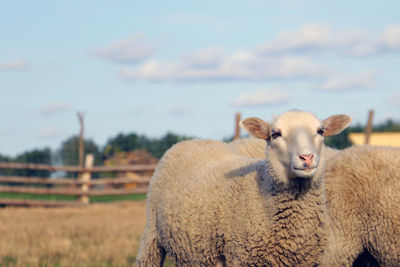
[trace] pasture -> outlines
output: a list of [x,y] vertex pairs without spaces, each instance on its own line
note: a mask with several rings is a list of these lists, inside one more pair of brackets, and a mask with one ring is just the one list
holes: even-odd
[[94,204],[84,207],[44,208],[15,208],[9,207],[0,209],[0,254],[1,266],[123,266],[134,266],[140,238],[145,225],[145,201],[126,201],[121,202],[102,204]]

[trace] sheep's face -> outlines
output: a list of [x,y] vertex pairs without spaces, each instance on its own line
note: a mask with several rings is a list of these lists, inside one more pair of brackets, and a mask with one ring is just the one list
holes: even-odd
[[321,152],[323,144],[324,136],[330,136],[338,133],[348,126],[351,121],[350,117],[343,115],[338,115],[332,116],[322,122],[311,113],[300,111],[290,111],[278,116],[270,125],[259,118],[251,118],[243,120],[241,124],[250,134],[258,138],[266,139],[267,143],[267,159],[273,164],[275,169],[281,170],[287,178],[312,178],[316,173],[320,164]]
[[319,162],[323,140],[324,127],[321,121],[309,113],[303,112],[288,112],[283,114],[279,117],[270,125],[270,129],[268,146],[271,156],[276,158],[287,170],[290,177],[312,177],[316,172]]

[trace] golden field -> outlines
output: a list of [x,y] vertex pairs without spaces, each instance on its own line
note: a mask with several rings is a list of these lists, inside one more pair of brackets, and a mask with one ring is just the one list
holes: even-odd
[[140,237],[145,225],[145,201],[125,202],[110,204],[94,204],[87,207],[43,208],[6,208],[0,209],[0,254],[1,266],[134,266],[135,259],[139,244]]

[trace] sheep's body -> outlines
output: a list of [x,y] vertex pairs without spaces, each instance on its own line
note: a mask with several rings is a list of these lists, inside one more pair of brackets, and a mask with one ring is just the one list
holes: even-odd
[[309,113],[294,111],[283,114],[271,125],[255,118],[246,119],[245,125],[251,134],[268,141],[266,154],[260,160],[261,150],[265,148],[260,141],[249,139],[228,144],[217,141],[192,140],[180,143],[171,148],[162,158],[150,182],[147,204],[147,222],[137,259],[138,266],[161,266],[166,253],[174,259],[177,266],[215,266],[219,261],[229,266],[313,266],[320,263],[326,241],[324,205],[325,201],[324,188],[325,147],[322,143],[323,128],[326,124],[326,136],[335,134],[348,125],[350,119],[344,115],[333,116],[322,122]]
[[[323,266],[376,266],[375,261],[361,252],[367,251],[378,261],[381,266],[400,266],[400,149],[391,147],[363,146],[355,146],[344,150],[338,150],[326,147],[327,169],[326,175],[327,203],[329,217],[327,221],[332,228],[328,240],[328,245]],[[261,150],[265,147],[265,143],[260,143],[258,139],[241,139],[240,144],[255,153],[244,153],[244,155],[256,158],[262,157]],[[230,144],[235,146],[236,141]],[[356,259],[358,264],[354,265]]]
[[[174,258],[178,266],[214,266],[220,257],[225,257],[227,266],[311,266],[320,262],[324,240],[322,215],[323,211],[323,198],[320,183],[316,184],[306,193],[293,194],[294,188],[286,188],[287,192],[282,191],[278,194],[271,176],[266,175],[265,162],[232,152],[230,145],[215,141],[192,140],[178,144],[165,155],[161,164],[162,168],[157,170],[151,182],[148,205],[149,221],[144,238],[151,232],[164,250]],[[143,266],[156,266],[156,263],[143,262]]]
[[325,266],[351,266],[355,258],[365,249],[376,258],[381,266],[400,266],[400,149],[391,147],[355,146],[342,151],[328,162],[326,173],[327,205],[331,227],[329,239],[329,245],[324,257]]
[[265,159],[266,145],[266,144],[265,140],[263,140],[256,138],[250,137],[248,138],[244,138],[235,140],[226,144],[232,151],[232,153],[236,153],[245,156],[256,159]]

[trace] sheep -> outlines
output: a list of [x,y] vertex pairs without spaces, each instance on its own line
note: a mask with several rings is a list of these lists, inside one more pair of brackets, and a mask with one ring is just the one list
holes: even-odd
[[392,147],[354,146],[340,152],[327,163],[326,174],[326,183],[327,211],[329,228],[328,245],[324,254],[322,266],[352,266],[354,259],[364,251],[368,251],[377,261],[381,266],[400,266],[400,149]]
[[[393,173],[400,177],[400,167],[395,164],[388,164],[393,158],[392,162],[399,162],[400,148],[395,148],[358,146],[344,150],[343,156],[340,151],[326,146],[326,159],[328,162],[328,172],[325,177],[328,190],[327,203],[329,209],[337,213],[329,218],[338,229],[332,229],[331,236],[328,240],[329,248],[325,255],[329,260],[325,259],[325,266],[351,266],[355,267],[380,266],[400,266],[400,252],[397,250],[386,251],[386,253],[377,253],[378,249],[373,248],[366,242],[371,238],[381,237],[381,240],[390,240],[381,245],[378,241],[375,246],[383,246],[387,243],[394,245],[393,238],[400,239],[399,235],[394,234],[400,228],[393,229],[395,224],[385,227],[385,231],[391,233],[389,237],[384,231],[369,233],[368,229],[369,221],[375,221],[375,224],[386,225],[382,220],[382,216],[378,217],[376,213],[369,212],[369,218],[364,220],[362,225],[360,220],[357,220],[360,229],[355,233],[351,233],[350,229],[343,229],[349,217],[355,218],[365,216],[366,210],[359,208],[368,205],[374,204],[368,208],[372,210],[377,210],[381,209],[383,212],[395,214],[394,218],[400,218],[400,207],[396,206],[398,211],[385,209],[389,206],[379,207],[373,202],[366,200],[358,194],[354,202],[350,205],[346,201],[341,187],[349,182],[354,185],[358,182],[365,184],[383,181],[389,181],[387,187],[395,188],[394,183],[400,183],[400,178],[394,178]],[[229,145],[236,148],[240,148],[239,153],[256,158],[260,158],[264,156],[265,142],[259,139],[251,138],[244,138],[230,143]],[[387,203],[395,203],[400,198],[400,194],[379,196],[380,199],[384,198]],[[368,168],[371,175],[366,178],[364,172],[360,172],[359,163],[353,165],[354,161],[367,162],[362,164]],[[385,173],[380,170],[381,165],[371,164],[371,159],[376,163],[381,160],[385,160],[387,165]],[[347,211],[352,213],[352,215],[338,216],[341,212],[343,206],[345,206]],[[387,260],[382,259],[382,256],[395,258],[394,263],[388,265]],[[337,236],[343,236],[342,241],[338,240]],[[343,170],[347,170],[346,175],[342,175]],[[359,244],[355,246],[346,245],[346,244]],[[384,153],[387,156],[382,157],[380,153]],[[353,153],[359,154],[354,158]],[[372,220],[371,215],[377,216]],[[340,165],[345,164],[345,169]],[[348,191],[355,188],[347,188]],[[400,221],[396,220],[398,226]],[[352,164],[346,164],[351,161]],[[371,245],[374,242],[369,241]],[[355,236],[354,240],[350,239]],[[399,247],[397,242],[396,247]],[[366,179],[371,180],[367,182]],[[384,176],[392,175],[388,177]]]
[[214,266],[219,263],[228,266],[311,266],[319,264],[326,242],[326,236],[324,224],[324,186],[325,148],[322,137],[337,134],[349,125],[351,119],[346,115],[333,115],[322,122],[310,113],[302,111],[290,111],[282,114],[269,124],[258,118],[250,118],[242,121],[241,125],[253,136],[266,141],[266,151],[263,159],[254,158],[259,152],[251,153],[251,147],[242,142],[231,144],[207,140],[192,140],[179,143],[166,152],[160,161],[150,182],[147,203],[147,221],[145,230],[141,239],[137,260],[137,266],[162,266],[166,253],[174,259],[177,266]]
[[[394,183],[400,183],[400,178],[394,178],[393,173],[400,177],[400,167],[395,164],[388,164],[393,158],[392,162],[399,162],[400,149],[396,148],[356,146],[345,150],[340,154],[343,151],[326,147],[326,158],[328,166],[328,172],[325,177],[328,190],[327,201],[327,207],[337,213],[329,218],[338,229],[332,229],[331,236],[328,240],[329,248],[325,253],[325,262],[324,266],[348,266],[359,267],[386,266],[400,266],[400,252],[396,250],[387,251],[387,253],[377,253],[378,249],[373,249],[366,241],[370,239],[367,235],[372,236],[381,237],[381,240],[388,240],[393,244],[393,238],[400,239],[400,235],[394,233],[400,228],[393,229],[395,224],[385,228],[385,231],[391,233],[389,237],[384,231],[369,233],[368,229],[369,221],[384,225],[382,218],[377,216],[372,220],[371,216],[376,213],[369,212],[369,218],[364,220],[362,224],[360,220],[356,220],[360,225],[357,233],[351,233],[351,228],[347,229],[342,229],[348,222],[348,216],[353,218],[365,216],[366,210],[359,207],[374,204],[368,208],[374,210],[382,210],[381,212],[391,213],[396,214],[395,218],[400,218],[400,207],[397,205],[397,211],[391,210],[386,210],[387,205],[383,207],[379,207],[373,202],[366,200],[358,194],[355,202],[350,205],[346,201],[341,187],[349,182],[354,185],[358,182],[365,184],[383,181],[389,181],[387,187],[395,188]],[[264,155],[265,144],[262,140],[253,138],[243,138],[230,143],[231,147],[245,148],[237,151],[251,157],[260,158]],[[396,203],[400,198],[400,194],[380,196],[379,199],[385,198],[387,203]],[[369,171],[372,175],[366,178],[364,172],[360,172],[359,163],[353,165],[354,161],[367,162],[362,165],[368,167]],[[375,163],[385,159],[387,166],[385,167],[387,171],[383,172],[379,169],[381,165],[371,164],[372,158]],[[346,207],[347,212],[352,212],[351,217],[347,214],[344,216],[338,216],[341,212],[343,206]],[[385,257],[395,257],[394,263],[390,265],[387,260],[382,259],[382,255]],[[347,170],[346,175],[342,175],[343,169]],[[376,243],[376,246],[382,246],[386,244]],[[354,246],[347,245],[352,243],[359,244]],[[337,237],[342,235],[341,242]],[[353,153],[359,154],[354,158]],[[345,164],[345,169],[340,165]],[[347,188],[348,191],[355,187]],[[389,174],[393,176],[384,177]],[[398,226],[400,221],[396,220]],[[381,153],[385,154],[382,158]],[[352,162],[351,165],[346,162]],[[354,240],[350,239],[355,236]],[[371,180],[367,182],[366,179]]]
[[[326,258],[324,266],[380,266],[400,266],[400,250],[388,249],[382,247],[399,247],[400,237],[398,233],[400,228],[400,205],[396,205],[394,210],[388,205],[375,204],[380,202],[371,201],[371,195],[353,195],[355,201],[348,203],[345,192],[356,191],[354,187],[347,187],[344,191],[342,187],[350,183],[354,185],[361,183],[365,185],[387,181],[387,188],[392,188],[391,192],[399,192],[400,174],[400,166],[392,163],[399,162],[400,148],[386,147],[356,146],[343,151],[326,147],[326,158],[328,162],[328,171],[325,178],[328,192],[327,199],[327,207],[336,214],[330,217],[331,223],[337,227],[331,230],[331,236],[328,240],[329,248],[325,253]],[[262,140],[253,138],[240,139],[228,144],[234,148],[239,148],[238,153],[255,158],[260,158],[264,156],[265,144]],[[372,233],[368,230],[371,222],[382,226],[387,224],[376,212],[391,214],[393,218],[397,219],[382,230],[375,229]],[[378,199],[385,199],[386,203],[397,203],[400,195],[398,193],[381,195]],[[357,230],[352,228],[354,223],[349,223],[349,218],[358,223]],[[366,176],[365,171],[358,166],[366,167],[371,175]],[[345,206],[347,213],[339,216]],[[364,208],[367,204],[369,209],[375,212],[368,211]],[[384,164],[386,171],[382,172],[381,168]],[[370,239],[377,240],[381,238],[379,242],[374,242]],[[375,191],[379,196],[383,192]],[[385,253],[377,252],[385,249]],[[378,249],[368,244],[374,244]],[[343,227],[350,224],[348,229]],[[342,174],[346,169],[346,175]],[[384,258],[392,258],[390,261]],[[361,217],[365,220],[356,219]],[[376,185],[375,189],[380,187]]]

